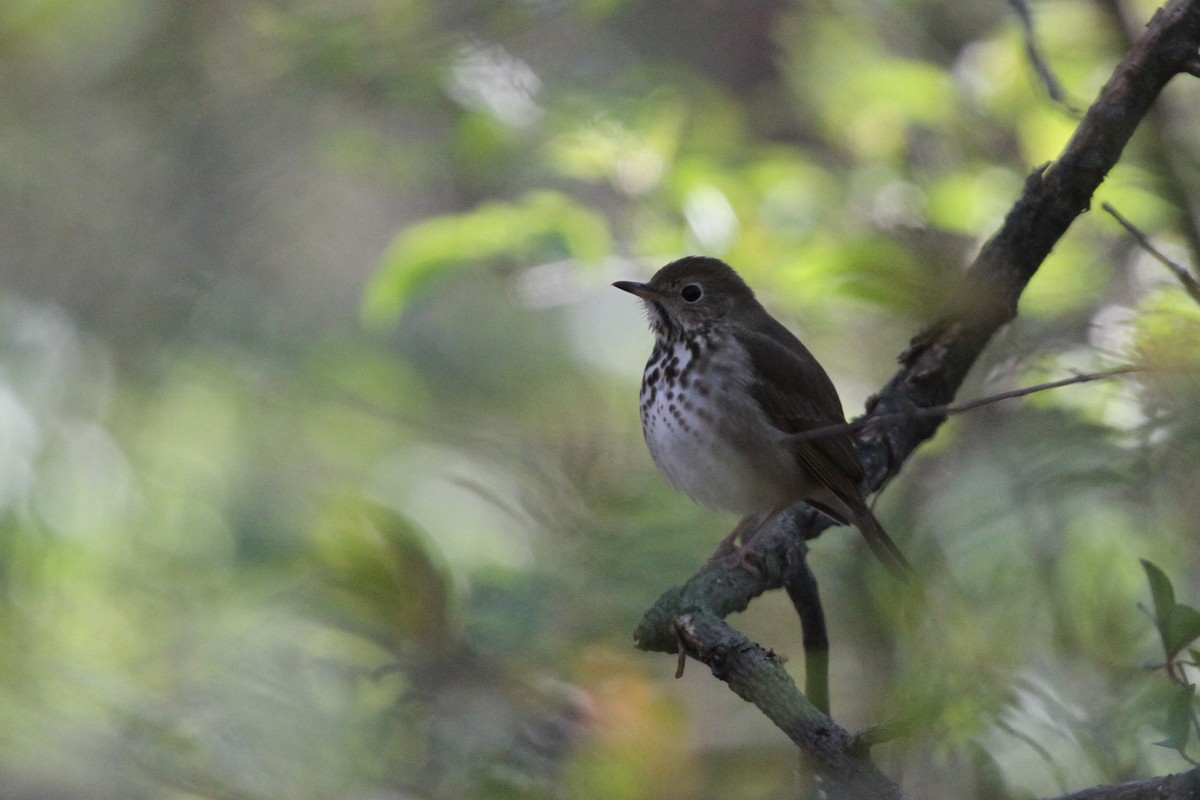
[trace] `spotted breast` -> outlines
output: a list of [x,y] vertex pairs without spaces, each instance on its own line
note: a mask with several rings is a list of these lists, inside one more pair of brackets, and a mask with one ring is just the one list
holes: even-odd
[[[677,340],[662,339],[657,343],[645,368],[640,401],[642,427],[651,455],[670,485],[707,507],[746,515],[781,502],[796,489],[788,484],[796,468],[789,453],[778,446],[785,436],[780,431],[776,437],[762,409],[738,383],[738,376],[748,374],[748,355],[728,337],[706,335]],[[747,417],[756,418],[754,425],[736,424]]]

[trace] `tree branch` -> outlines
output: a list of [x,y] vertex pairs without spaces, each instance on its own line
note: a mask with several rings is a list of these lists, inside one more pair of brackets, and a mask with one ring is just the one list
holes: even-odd
[[1121,784],[1098,786],[1052,799],[1055,800],[1192,800],[1200,795],[1200,767],[1183,773]]
[[1078,374],[1059,380],[1011,390],[958,404],[949,404],[886,414],[874,414],[861,417],[850,422],[818,427],[790,436],[797,441],[818,438],[845,431],[856,432],[868,427],[895,422],[901,422],[918,417],[944,417],[964,413],[988,405],[1066,386],[1106,379],[1132,373],[1146,371],[1146,367],[1134,365],[1125,365],[1098,372]]
[[727,683],[736,694],[755,705],[793,741],[818,775],[837,774],[837,783],[825,787],[829,796],[844,800],[899,800],[902,796],[897,785],[876,769],[864,751],[855,747],[855,739],[804,698],[774,653],[763,649],[711,613],[696,611],[678,616],[676,623],[679,640],[687,654],[709,665],[715,677]]
[[1074,114],[1078,114],[1079,110],[1071,106],[1067,99],[1065,91],[1042,54],[1036,42],[1036,34],[1032,11],[1027,0],[1009,0],[1009,4],[1013,9],[1021,25],[1025,43],[1026,52],[1033,67],[1052,99]]
[[[857,437],[858,451],[867,473],[867,486],[875,491],[897,472],[913,450],[935,433],[964,378],[996,331],[1016,316],[1019,298],[1030,279],[1075,218],[1088,209],[1090,200],[1160,91],[1174,75],[1191,70],[1200,48],[1200,0],[1173,0],[1160,9],[1101,91],[1060,157],[1052,164],[1034,171],[999,231],[987,242],[965,274],[954,303],[942,319],[919,334],[900,358],[902,368],[878,394],[865,419],[882,423],[864,428]],[[806,543],[831,523],[808,506],[798,506],[780,517],[776,525],[756,537],[751,549],[759,574],[718,561],[706,565],[684,585],[671,589],[646,613],[634,637],[641,649],[685,653],[705,663],[740,696],[755,704],[797,744],[830,797],[900,797],[895,785],[876,770],[865,749],[802,695],[777,659],[721,621],[727,614],[744,609],[756,595],[783,586],[802,587],[798,572],[804,565]]]
[[803,646],[805,657],[805,694],[813,705],[825,715],[830,715],[828,668],[829,664],[829,644],[825,619],[815,576],[805,559],[800,567],[785,584],[785,588],[801,621]]
[[1134,238],[1141,247],[1173,273],[1193,300],[1200,302],[1200,283],[1191,274],[1188,270],[1168,257],[1152,245],[1147,236],[1131,222],[1122,215],[1111,205],[1104,202],[1101,207],[1118,221]]
[[[1171,104],[1159,102],[1151,109],[1140,128],[1145,151],[1158,168],[1158,190],[1165,200],[1179,210],[1179,226],[1188,244],[1190,256],[1195,261],[1200,261],[1200,212],[1195,191],[1194,151],[1190,151],[1184,146],[1188,139],[1183,131],[1178,130]],[[1125,0],[1094,0],[1095,4],[1111,19],[1113,29],[1120,35],[1126,49],[1130,48],[1143,29],[1142,19],[1134,17]],[[1194,54],[1183,63],[1182,72],[1200,77],[1196,67],[1200,59],[1200,55]]]

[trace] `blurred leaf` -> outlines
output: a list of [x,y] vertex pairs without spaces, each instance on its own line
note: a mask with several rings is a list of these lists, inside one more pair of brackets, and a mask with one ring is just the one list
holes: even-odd
[[823,124],[827,138],[864,159],[884,159],[902,155],[909,131],[917,125],[934,127],[944,124],[956,113],[958,92],[948,72],[927,61],[890,55],[878,32],[869,30],[849,19],[832,14],[805,19],[805,24],[788,33],[805,44],[792,55],[799,56],[789,71],[798,91],[810,97],[813,115]]
[[928,196],[927,213],[930,223],[941,229],[975,235],[991,227],[995,227],[1007,212],[1012,198],[1020,194],[1021,180],[1018,174],[1009,170],[989,166],[981,169],[955,171],[931,182],[925,188]]
[[1056,106],[1042,106],[1030,106],[1019,119],[1018,128],[1023,152],[1028,163],[1039,164],[1057,157],[1075,131],[1078,121],[1064,110]]
[[1114,275],[1107,256],[1100,248],[1103,240],[1093,232],[1100,227],[1097,221],[1085,218],[1078,227],[1080,234],[1063,238],[1038,270],[1037,280],[1031,282],[1021,299],[1021,312],[1024,317],[1051,319],[1074,313],[1085,313],[1101,300]]
[[1163,728],[1167,738],[1154,744],[1175,750],[1183,754],[1190,738],[1193,712],[1193,700],[1195,693],[1196,685],[1188,685],[1179,689],[1171,700],[1167,712],[1167,716]]
[[504,257],[511,263],[529,264],[545,260],[569,258],[596,260],[611,248],[608,226],[603,217],[566,196],[557,192],[540,191],[528,193],[518,204],[491,202],[465,213],[444,215],[411,226],[395,239],[384,254],[379,269],[365,294],[364,315],[370,323],[394,323],[400,316],[416,291],[447,270],[486,266]]
[[320,584],[313,600],[313,610],[326,621],[370,639],[393,653],[409,639],[427,649],[440,651],[452,643],[456,631],[451,618],[450,584],[446,575],[432,559],[411,522],[389,509],[354,499],[333,504],[316,535],[317,558],[320,565]]
[[1139,304],[1134,342],[1137,357],[1154,365],[1166,368],[1160,373],[1145,376],[1147,382],[1195,381],[1195,370],[1200,364],[1200,307],[1175,283],[1149,295]]
[[687,116],[687,109],[682,99],[665,92],[657,92],[642,105],[635,119],[628,123],[609,117],[589,120],[552,140],[547,153],[550,161],[562,175],[593,182],[605,181],[627,195],[642,195],[657,187],[675,156]]
[[697,796],[697,761],[680,740],[686,720],[676,699],[633,667],[626,656],[610,654],[606,648],[594,646],[584,651],[577,681],[588,693],[596,723],[589,739],[579,750],[567,769],[565,783],[569,787],[568,796],[584,800],[615,798],[670,800]]
[[[1125,216],[1136,223],[1142,230],[1150,233],[1157,243],[1161,234],[1170,235],[1173,231],[1172,224],[1177,212],[1175,206],[1154,191],[1156,176],[1144,168],[1129,162],[1122,162],[1115,167],[1096,192],[1092,202],[1093,208],[1099,208],[1103,202],[1109,203]],[[1115,219],[1110,217],[1101,223],[1113,232],[1123,231]]]

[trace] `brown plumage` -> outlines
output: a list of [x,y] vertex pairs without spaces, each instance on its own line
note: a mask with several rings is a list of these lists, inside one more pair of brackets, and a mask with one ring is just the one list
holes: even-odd
[[863,472],[847,431],[811,439],[796,439],[795,434],[845,421],[838,394],[829,377],[805,346],[759,304],[752,291],[731,267],[716,258],[690,257],[667,264],[646,283],[618,282],[613,285],[644,300],[657,343],[644,372],[641,405],[643,428],[652,456],[669,483],[702,504],[745,516],[733,536],[756,533],[789,506],[805,500],[840,523],[858,526],[875,555],[894,573],[907,577],[913,569],[869,509],[862,491]]

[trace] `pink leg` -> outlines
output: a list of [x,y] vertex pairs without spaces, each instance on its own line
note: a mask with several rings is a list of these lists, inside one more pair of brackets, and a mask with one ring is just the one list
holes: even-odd
[[748,531],[752,529],[752,523],[756,520],[756,515],[751,514],[743,518],[733,530],[730,534],[723,538],[709,560],[712,561],[729,556],[737,550],[737,544],[739,537],[741,537]]
[[[722,540],[710,561],[727,558],[731,559],[734,565],[741,566],[756,577],[762,573],[751,561],[750,545],[761,532],[769,527],[787,507],[783,506],[772,511],[756,522],[757,515],[750,515],[744,518],[730,534]],[[740,536],[742,543],[740,547],[735,546]]]

